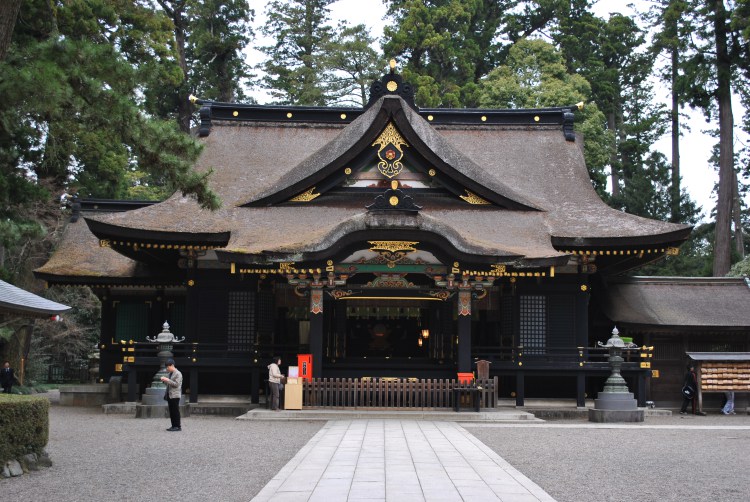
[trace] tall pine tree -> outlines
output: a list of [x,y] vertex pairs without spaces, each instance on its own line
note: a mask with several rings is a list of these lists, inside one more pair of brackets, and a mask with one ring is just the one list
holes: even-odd
[[327,58],[326,49],[330,44],[332,36],[332,29],[329,24],[330,12],[329,5],[335,0],[273,0],[266,7],[267,22],[262,29],[263,34],[273,39],[274,44],[261,47],[261,51],[266,55],[266,59],[260,66],[266,75],[263,79],[263,85],[280,104],[325,106],[330,100],[326,87]]
[[426,2],[419,0],[387,0],[387,15],[392,22],[384,28],[383,51],[388,58],[394,57],[401,62],[403,77],[417,86],[416,102],[422,107],[449,107],[476,106],[478,102],[478,82],[500,63],[501,49],[497,37],[506,12],[515,2],[511,0],[488,2],[469,0],[437,0]]

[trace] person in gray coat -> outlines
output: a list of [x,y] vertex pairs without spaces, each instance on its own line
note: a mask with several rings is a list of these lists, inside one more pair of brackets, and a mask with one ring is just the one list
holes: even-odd
[[181,420],[179,407],[181,395],[183,377],[180,371],[176,369],[174,360],[170,358],[166,362],[166,369],[169,374],[169,377],[161,377],[161,381],[168,385],[164,395],[168,403],[169,412],[171,423],[171,427],[166,431],[181,431]]

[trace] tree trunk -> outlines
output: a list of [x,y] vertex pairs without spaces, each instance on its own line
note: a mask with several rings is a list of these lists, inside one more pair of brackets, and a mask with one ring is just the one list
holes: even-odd
[[186,25],[183,8],[178,9],[180,10],[175,10],[173,20],[175,27],[175,37],[178,53],[178,61],[183,74],[183,83],[180,94],[178,98],[178,123],[181,130],[186,133],[190,133],[192,110],[192,106],[189,100],[189,90],[187,85],[188,79],[188,70],[185,53]]
[[228,68],[228,59],[229,55],[226,53],[222,53],[216,58],[217,64],[217,73],[219,77],[218,86],[218,90],[219,94],[218,99],[223,102],[234,102],[235,98],[234,93],[234,83],[229,75],[230,72]]
[[680,135],[679,112],[679,97],[677,91],[678,68],[679,62],[678,53],[678,49],[676,45],[671,48],[671,96],[672,100],[671,109],[671,144],[672,156],[671,160],[670,217],[671,222],[680,222],[682,218],[680,203],[681,196],[680,177],[680,155],[679,151]]
[[15,24],[20,8],[22,0],[4,0],[0,2],[0,61],[4,60],[11,43]]
[[733,216],[735,236],[735,249],[741,261],[745,256],[744,249],[744,239],[742,223],[741,205],[739,193],[739,184],[736,171],[734,171],[733,192]]
[[724,7],[723,0],[709,0],[708,5],[713,15],[716,50],[716,65],[717,85],[716,96],[719,112],[719,179],[716,216],[713,276],[725,276],[729,271],[731,264],[731,230],[732,204],[736,184],[733,163],[733,120],[731,98],[731,66],[727,46],[727,15]]
[[617,157],[616,134],[616,125],[615,112],[613,111],[607,114],[607,124],[608,128],[613,134],[613,144],[611,149],[610,162],[612,190],[612,197],[618,197],[620,194],[620,179],[618,167]]
[[190,92],[188,86],[188,69],[186,59],[185,47],[186,39],[186,29],[187,23],[185,19],[185,14],[186,0],[175,1],[173,5],[167,0],[157,0],[159,4],[172,21],[174,26],[174,31],[178,62],[183,74],[183,83],[178,91],[177,116],[178,125],[183,132],[190,133],[191,120],[192,114],[192,105],[189,100]]

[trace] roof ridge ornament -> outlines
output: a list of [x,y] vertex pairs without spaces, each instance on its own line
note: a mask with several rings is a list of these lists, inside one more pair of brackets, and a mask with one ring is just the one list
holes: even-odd
[[565,139],[571,142],[575,142],[575,135],[574,124],[575,116],[574,114],[575,110],[580,111],[584,109],[585,101],[580,101],[574,105],[562,108],[563,126],[563,131]]
[[399,182],[396,180],[391,180],[391,188],[387,189],[384,193],[376,197],[374,203],[365,207],[369,211],[397,211],[411,213],[416,213],[423,208],[415,204],[412,197],[404,193],[399,187]]
[[411,83],[404,81],[401,75],[395,73],[396,61],[392,58],[389,63],[390,68],[389,73],[385,74],[381,79],[373,82],[370,87],[370,96],[367,105],[363,108],[367,109],[380,98],[387,95],[395,95],[400,97],[412,107],[416,110],[417,108],[414,101],[415,89]]

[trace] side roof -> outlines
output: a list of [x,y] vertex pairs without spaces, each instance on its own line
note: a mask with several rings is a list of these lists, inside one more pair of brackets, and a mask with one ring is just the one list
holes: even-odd
[[692,278],[670,277],[634,277],[632,278],[611,278],[608,282],[602,305],[604,312],[611,320],[619,325],[626,325],[646,327],[718,328],[750,330],[750,281],[745,278]]
[[[146,264],[125,256],[110,247],[102,246],[100,241],[90,230],[84,220],[74,217],[65,227],[60,241],[55,252],[45,264],[33,272],[37,278],[56,284],[80,284],[109,286],[123,284],[169,284],[175,282],[166,277],[158,269],[154,270]],[[100,210],[91,208],[91,215]],[[128,210],[131,205],[122,209]]]
[[0,280],[0,312],[8,313],[18,315],[36,317],[42,317],[66,312],[72,308],[66,305],[51,301],[32,293]]

